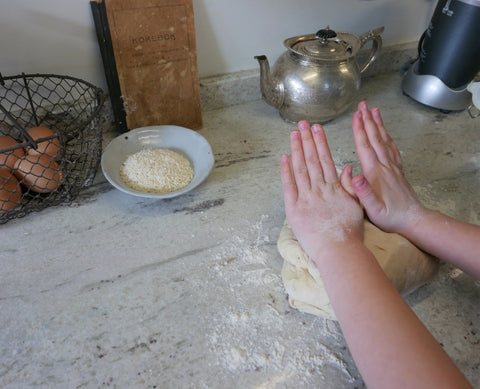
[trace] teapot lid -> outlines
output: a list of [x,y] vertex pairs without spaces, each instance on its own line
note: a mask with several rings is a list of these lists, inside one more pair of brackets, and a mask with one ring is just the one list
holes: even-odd
[[320,30],[315,34],[311,34],[289,38],[284,41],[285,46],[299,55],[321,60],[331,60],[336,61],[348,59],[356,54],[360,47],[360,42],[357,36],[347,33],[338,33],[332,30],[328,27]]

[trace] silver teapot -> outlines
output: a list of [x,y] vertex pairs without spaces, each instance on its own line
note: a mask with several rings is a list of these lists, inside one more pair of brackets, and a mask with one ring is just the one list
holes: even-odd
[[[354,101],[361,84],[361,75],[375,59],[382,45],[382,39],[380,34],[384,31],[384,27],[377,28],[358,37],[354,34],[343,32],[335,32],[328,27],[313,34],[292,37],[285,40],[284,44],[288,50],[280,56],[271,71],[267,57],[263,55],[254,57],[260,64],[260,85],[263,98],[269,104],[278,109],[282,118],[288,121],[295,122],[302,120],[307,120],[312,123],[325,123],[345,112]],[[359,65],[356,60],[356,56],[360,49],[371,39],[372,46],[363,64]]]

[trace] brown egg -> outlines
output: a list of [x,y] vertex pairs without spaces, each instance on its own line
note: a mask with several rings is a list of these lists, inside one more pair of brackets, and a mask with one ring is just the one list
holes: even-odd
[[63,175],[57,162],[51,157],[45,154],[27,154],[24,159],[19,159],[15,167],[14,173],[22,185],[23,185],[28,189],[40,193],[48,193],[56,189],[63,180]]
[[16,207],[20,204],[22,198],[22,194],[21,187],[19,182],[13,174],[12,170],[5,168],[0,168],[0,215]]
[[17,148],[10,151],[6,151],[2,152],[4,149],[18,145],[20,145],[14,139],[8,136],[0,136],[0,168],[8,167],[9,169],[13,169],[16,163],[19,158],[23,158],[25,155],[25,150],[22,148]]
[[[58,137],[50,139],[37,143],[37,149],[30,147],[26,148],[27,153],[32,155],[39,154],[46,154],[56,159],[60,156],[60,141]],[[29,129],[27,133],[36,141],[40,139],[55,135],[54,131],[46,127],[41,126],[37,126]]]

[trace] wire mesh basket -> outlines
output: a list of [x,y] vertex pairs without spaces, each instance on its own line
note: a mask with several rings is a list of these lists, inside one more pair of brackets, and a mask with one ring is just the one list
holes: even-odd
[[72,201],[81,189],[91,185],[99,166],[102,150],[102,128],[100,114],[104,101],[104,95],[102,90],[87,82],[73,77],[50,74],[22,74],[16,76],[0,77],[0,224],[50,206]]

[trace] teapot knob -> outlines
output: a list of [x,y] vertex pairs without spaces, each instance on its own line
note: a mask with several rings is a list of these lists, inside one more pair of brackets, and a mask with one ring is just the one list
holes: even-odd
[[317,30],[316,37],[321,39],[323,44],[324,43],[325,43],[327,39],[333,38],[337,36],[336,32],[332,30],[331,30],[329,26],[328,26],[324,29],[322,29],[318,31]]

